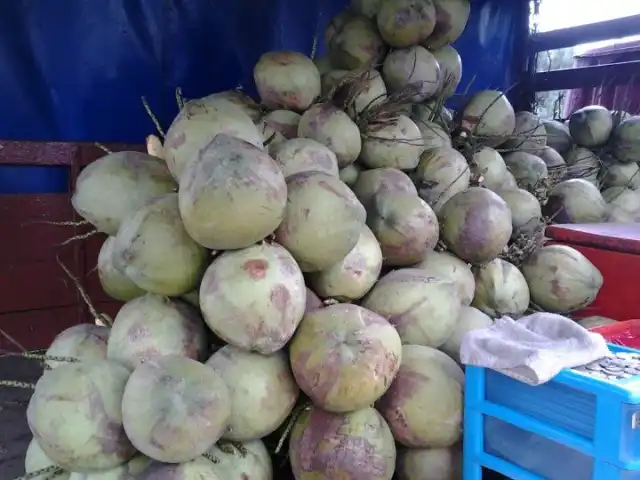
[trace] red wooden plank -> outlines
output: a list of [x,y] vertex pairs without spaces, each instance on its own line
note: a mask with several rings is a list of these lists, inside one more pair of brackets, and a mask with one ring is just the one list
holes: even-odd
[[15,340],[23,347],[28,350],[47,348],[55,336],[63,330],[82,321],[77,307],[60,308],[0,314],[0,351],[20,351],[19,347],[6,338],[6,334]]
[[[93,144],[81,143],[46,142],[0,141],[0,164],[54,166],[67,166],[77,163],[85,165],[105,154],[105,152]],[[110,151],[122,151],[127,150],[146,151],[145,146],[140,144],[105,144]]]
[[577,244],[595,248],[612,250],[640,255],[640,225],[636,224],[624,224],[602,223],[600,224],[562,224],[549,226],[546,231],[546,236],[560,242]]

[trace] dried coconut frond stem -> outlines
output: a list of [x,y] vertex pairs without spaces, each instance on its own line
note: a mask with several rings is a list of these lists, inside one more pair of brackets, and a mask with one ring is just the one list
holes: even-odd
[[146,97],[142,96],[141,100],[146,112],[151,119],[159,135],[163,138],[165,137],[165,133],[157,118],[151,109]]
[[59,222],[51,221],[39,220],[36,220],[23,223],[22,226],[34,224],[41,224],[59,226],[67,226],[78,227],[88,225],[91,223],[86,220],[79,221],[75,222],[71,221],[63,221]]
[[176,103],[177,103],[179,109],[182,110],[184,106],[185,101],[183,96],[181,87],[176,87],[175,92]]
[[13,480],[30,480],[37,479],[41,477],[47,480],[55,480],[56,477],[66,472],[60,467],[54,465],[47,467],[31,472],[29,472],[22,476],[16,478]]
[[289,436],[292,429],[299,418],[304,412],[309,410],[313,407],[311,403],[308,402],[301,405],[294,409],[279,440],[274,453],[277,454],[281,451],[283,447],[285,442]]
[[236,451],[239,452],[242,458],[245,458],[248,453],[247,449],[246,449],[242,443],[234,441],[228,441],[222,440],[217,443],[218,448],[224,453],[234,455]]
[[71,363],[80,361],[79,359],[74,357],[58,356],[51,356],[43,354],[36,354],[28,352],[22,353],[7,353],[1,356],[19,356],[24,358],[31,359],[50,361],[66,362]]
[[95,229],[86,233],[74,236],[68,239],[61,243],[56,245],[57,247],[61,247],[69,244],[76,241],[83,240],[84,240],[91,237],[92,236],[101,233],[96,229]]
[[2,329],[0,329],[0,334],[8,341],[18,348],[23,352],[28,352],[28,350],[15,339],[10,335],[7,333]]
[[94,142],[94,145],[98,148],[102,150],[103,150],[105,153],[110,154],[114,152],[108,148],[104,145],[98,142]]
[[218,458],[211,454],[207,452],[206,452],[202,454],[203,457],[215,464],[221,463],[220,462],[220,460]]
[[15,381],[9,380],[0,380],[0,386],[15,388],[29,389],[33,389],[35,388],[35,384],[26,382]]

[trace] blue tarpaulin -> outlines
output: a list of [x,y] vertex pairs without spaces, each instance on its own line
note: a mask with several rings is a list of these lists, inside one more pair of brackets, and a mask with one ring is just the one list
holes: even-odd
[[[139,100],[144,95],[163,125],[168,126],[176,111],[175,88],[179,86],[187,99],[241,86],[252,92],[252,67],[264,51],[284,49],[310,53],[316,33],[320,36],[331,17],[347,6],[348,0],[120,0],[65,0],[61,2],[46,0],[3,0],[0,4],[0,140],[87,141],[141,143],[154,129]],[[474,2],[469,26],[456,45],[463,59],[464,73],[461,90],[474,78],[470,91],[488,87],[504,89],[514,83],[513,53],[523,3],[510,0],[478,0]],[[51,167],[1,167],[0,172],[0,193],[63,192],[68,186],[59,174],[52,174]],[[28,174],[20,175],[16,169],[30,169]]]

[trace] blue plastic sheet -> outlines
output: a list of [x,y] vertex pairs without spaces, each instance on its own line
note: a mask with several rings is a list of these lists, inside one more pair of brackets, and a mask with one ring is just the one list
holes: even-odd
[[[154,129],[141,104],[140,97],[144,95],[163,125],[168,126],[177,109],[173,92],[180,85],[185,96],[191,98],[241,86],[253,92],[252,67],[263,52],[271,50],[287,49],[310,53],[316,32],[320,36],[331,17],[347,6],[348,0],[68,0],[61,2],[42,0],[4,0],[0,5],[0,140],[140,142]],[[471,91],[488,87],[504,89],[514,82],[513,52],[522,3],[511,0],[475,0],[469,26],[457,44],[464,63],[463,88],[474,78]],[[0,173],[0,193],[22,191],[14,173],[8,186],[5,174]],[[51,189],[25,183],[23,191],[58,191],[62,184],[52,179]]]

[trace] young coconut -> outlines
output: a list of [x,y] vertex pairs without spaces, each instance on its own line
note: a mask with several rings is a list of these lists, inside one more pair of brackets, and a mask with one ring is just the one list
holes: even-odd
[[[138,454],[125,464],[115,467],[111,469],[97,472],[73,473],[72,472],[68,480],[127,480],[135,478],[149,467],[154,461],[143,455]],[[50,480],[59,480],[56,478]]]
[[201,150],[182,176],[179,191],[179,203],[180,213],[186,230],[193,239],[201,245],[214,250],[237,249],[247,247],[263,239],[274,231],[282,221],[287,200],[287,189],[284,177],[277,164],[265,153],[251,144],[225,134],[220,134]]
[[306,111],[320,94],[321,89],[320,74],[316,66],[311,59],[300,53],[291,51],[279,51],[277,52],[268,52],[262,55],[254,68],[253,74],[256,87],[262,103],[269,108],[275,109],[282,108],[287,110]]
[[231,412],[227,430],[221,437],[226,440],[242,442],[259,439],[271,434],[278,428],[291,413],[299,395],[299,389],[290,370],[287,354],[282,351],[266,356],[241,350],[231,345],[227,345],[215,353],[206,364],[220,374],[229,387]]
[[577,145],[588,148],[592,148],[599,147],[605,144],[608,140],[613,128],[613,120],[611,112],[607,109],[601,106],[594,105],[581,108],[573,113],[569,119],[569,129],[571,136]]
[[212,461],[202,456],[190,461],[177,464],[154,462],[146,469],[137,476],[134,480],[226,480],[226,478],[218,475],[216,472],[216,464]]
[[502,259],[497,258],[482,266],[474,269],[476,290],[472,305],[493,318],[499,318],[505,315],[514,318],[518,318],[524,314],[529,307],[530,299],[529,287],[523,275],[517,267]]
[[601,162],[598,156],[594,153],[586,148],[578,147],[567,152],[564,157],[567,165],[567,170],[566,174],[567,178],[580,178],[586,180],[595,185],[598,185],[598,176],[601,169]]
[[362,302],[362,306],[388,319],[397,330],[403,343],[428,346],[437,348],[443,344],[452,333],[462,305],[457,293],[457,285],[449,278],[433,276],[427,269],[405,268],[392,271],[381,278]]
[[578,324],[586,329],[590,329],[602,326],[615,324],[618,322],[615,320],[607,317],[599,316],[590,316],[575,320]]
[[[64,357],[71,358],[83,361],[100,361],[107,359],[107,343],[110,333],[110,328],[93,324],[87,324],[83,323],[68,328],[57,335],[45,353],[46,357]],[[60,361],[48,360],[44,363],[50,368],[54,368],[69,363]]]
[[379,105],[384,102],[387,97],[387,88],[383,79],[379,72],[373,69],[369,69],[363,73],[359,71],[350,72],[348,71],[334,71],[325,76],[326,82],[328,89],[327,94],[333,89],[332,103],[344,110],[351,118],[355,118],[366,110]]
[[475,136],[484,144],[490,146],[500,145],[512,135],[515,129],[515,111],[507,98],[502,92],[493,90],[483,90],[474,94],[464,107],[461,117],[461,127],[463,134]]
[[391,92],[401,92],[408,91],[412,92],[411,100],[415,102],[422,102],[435,96],[441,90],[443,77],[438,61],[434,55],[422,46],[416,45],[408,48],[391,51],[384,60],[382,71],[382,75],[387,86]]
[[428,203],[435,212],[439,213],[446,203],[457,194],[466,190],[469,186],[471,172],[468,163],[461,153],[451,147],[442,147],[435,149],[427,150],[421,155],[419,163],[414,175],[414,181],[417,187],[419,196]]
[[261,107],[246,93],[238,89],[234,89],[215,93],[208,96],[203,99],[204,103],[208,103],[210,102],[215,103],[219,100],[226,100],[241,108],[241,110],[255,122],[258,121],[261,115]]
[[596,297],[603,283],[603,278],[600,272],[582,253],[566,245],[549,245],[543,247],[537,252],[528,258],[522,266],[522,271],[529,286],[532,302],[546,311],[561,313],[567,313],[590,305]]
[[[223,451],[216,445],[212,445],[207,454],[218,461],[214,465],[214,470],[221,480],[273,480],[274,476],[272,462],[269,453],[261,439],[248,442],[242,443],[243,453],[234,448],[232,452]],[[203,458],[194,460],[203,462],[208,460]]]
[[633,116],[621,122],[615,129],[611,138],[612,153],[617,160],[623,162],[636,162],[640,161],[640,116]]
[[258,127],[263,136],[265,145],[268,149],[270,155],[274,157],[274,150],[285,141],[296,138],[298,126],[301,115],[295,112],[287,110],[275,110],[266,114],[258,123]]
[[521,150],[536,155],[547,145],[547,134],[544,125],[536,115],[530,112],[524,111],[520,111],[515,114],[515,129],[512,137],[508,139],[505,144],[505,148],[515,150]]
[[313,291],[308,288],[306,288],[307,295],[306,299],[305,314],[324,307],[325,306],[323,302]]
[[429,48],[434,49],[443,47],[456,41],[464,31],[470,15],[470,0],[434,0],[436,12],[436,24],[433,32],[422,44]]
[[412,118],[418,127],[422,135],[422,140],[425,151],[440,148],[451,148],[452,146],[451,138],[445,129],[440,124],[430,121],[422,120],[416,115]]
[[309,138],[293,138],[282,143],[273,150],[272,155],[285,177],[285,179],[295,174],[303,172],[322,172],[337,177],[339,176],[338,162],[335,154],[323,144]]
[[422,104],[415,104],[411,105],[410,117],[418,124],[422,131],[423,130],[420,124],[424,122],[430,122],[438,125],[448,139],[448,143],[445,145],[450,145],[451,140],[447,132],[448,132],[454,129],[452,111],[442,106],[436,100]]
[[376,17],[378,29],[385,42],[395,48],[407,48],[418,44],[426,40],[433,32],[436,25],[436,10],[433,0],[384,0],[378,9]]
[[546,146],[542,150],[538,152],[537,156],[543,160],[547,166],[549,170],[556,168],[566,167],[566,163],[563,157],[554,149],[552,147]]
[[306,292],[303,275],[293,256],[279,244],[265,242],[245,249],[225,252],[218,256],[206,271],[200,287],[200,305],[206,323],[213,332],[226,342],[242,349],[268,355],[282,349],[292,336],[304,315],[306,302]]
[[452,358],[447,354],[440,350],[435,348],[422,346],[420,351],[424,358],[430,361],[432,361],[439,365],[442,370],[451,378],[455,380],[464,392],[465,380],[465,373],[461,366]]
[[471,163],[473,173],[477,176],[482,176],[482,186],[495,192],[501,188],[507,179],[507,174],[508,170],[504,159],[496,150],[490,147],[482,147],[473,154]]
[[471,331],[488,327],[493,324],[493,320],[487,315],[477,308],[468,306],[463,306],[455,326],[454,330],[449,338],[440,348],[444,352],[457,362],[460,363],[460,350],[463,338],[465,334]]
[[384,192],[376,195],[373,207],[368,211],[367,223],[380,244],[385,266],[410,266],[420,261],[427,251],[434,249],[438,242],[439,236],[439,228],[437,216],[425,201],[413,194]]
[[363,133],[363,141],[361,154],[359,161],[369,168],[396,168],[402,170],[412,170],[417,166],[424,149],[421,131],[415,123],[408,117],[403,114],[386,122],[382,125],[370,125],[367,131]]
[[299,123],[298,136],[313,139],[326,146],[336,154],[339,167],[343,168],[354,162],[361,153],[362,143],[358,127],[345,112],[330,104],[315,104],[303,114]]
[[[49,458],[38,444],[36,440],[32,439],[28,446],[25,456],[25,470],[26,474],[30,480],[70,480],[70,473],[65,471]],[[40,471],[48,468],[47,472],[34,476],[34,472]]]
[[207,352],[207,334],[203,321],[194,308],[180,301],[153,294],[148,294],[126,303],[119,311],[114,320],[108,342],[107,357],[133,370],[143,363],[157,356],[176,355],[203,361]]
[[459,54],[451,45],[446,45],[431,52],[437,61],[440,68],[440,87],[439,92],[442,97],[447,98],[451,97],[456,91],[462,77],[462,62]]
[[218,97],[214,95],[188,101],[175,119],[166,133],[164,146],[166,154],[166,163],[173,176],[180,182],[183,173],[191,163],[200,157],[200,151],[210,145],[217,135],[222,134],[250,143],[259,150],[263,150],[263,136],[247,113],[240,107],[224,97]]
[[438,215],[441,222],[441,238],[450,249],[461,259],[473,264],[484,264],[496,258],[507,245],[512,233],[512,215],[507,203],[492,191],[479,187],[472,187],[455,195],[443,206]]
[[93,162],[83,169],[78,176],[71,202],[74,209],[82,218],[88,221],[100,231],[109,235],[116,235],[122,221],[128,216],[136,211],[152,198],[175,191],[176,185],[165,164],[159,159],[140,152],[119,152],[109,154]]
[[353,187],[356,183],[362,170],[363,169],[355,163],[339,170],[339,177],[342,182],[351,187]]
[[607,204],[606,209],[606,213],[604,218],[604,222],[609,223],[616,223],[629,224],[636,223],[635,215],[629,213],[617,205]]
[[542,182],[548,178],[548,169],[544,161],[537,156],[523,151],[517,151],[505,155],[504,159],[505,163],[515,178],[520,187],[529,190],[533,190]]
[[222,377],[212,369],[192,359],[175,356],[163,356],[150,359],[136,368],[127,382],[122,399],[122,420],[127,436],[138,450],[154,460],[169,463],[178,463],[190,461],[203,454],[226,432],[231,410],[230,394]]
[[616,187],[626,187],[634,189],[640,189],[640,168],[637,163],[633,162],[629,163],[613,163],[603,166],[601,173],[601,184],[603,188]]
[[544,208],[544,213],[556,223],[598,223],[602,222],[606,214],[606,203],[602,195],[596,186],[589,182],[583,179],[570,179],[561,182],[555,185],[549,190],[547,202]]
[[99,253],[97,267],[98,275],[101,286],[107,295],[119,301],[128,301],[145,294],[145,290],[139,287],[128,277],[114,266],[114,255],[115,237],[110,236],[103,243]]
[[331,298],[340,301],[350,301],[357,300],[365,296],[375,283],[380,275],[383,259],[381,248],[374,234],[368,227],[364,226],[356,245],[342,260],[322,271],[309,275],[309,282],[317,293],[324,298]]
[[287,182],[288,192],[287,208],[282,222],[275,233],[276,241],[285,247],[294,257],[304,272],[311,272],[324,270],[344,258],[356,245],[366,218],[366,211],[353,192],[345,184],[335,177],[320,172],[306,172],[289,177]]
[[134,456],[135,450],[123,428],[121,406],[124,391],[130,372],[123,366],[117,363],[104,360],[102,361],[69,363],[45,372],[37,383],[27,409],[27,421],[36,441],[47,456],[57,465],[68,471],[80,472],[111,469],[126,462]]
[[377,195],[384,192],[395,193],[404,193],[418,195],[416,188],[410,177],[400,170],[393,168],[380,168],[376,169],[361,171],[352,189],[355,194],[365,208],[371,208]]
[[[289,456],[294,476],[299,480],[316,479],[337,479],[341,476],[345,479],[389,480],[393,477],[396,459],[396,449],[393,437],[387,423],[374,408],[366,408],[346,414],[329,413],[318,408],[312,408],[301,415],[297,420],[292,430],[289,445]],[[332,448],[325,448],[332,444]]]
[[347,70],[359,69],[377,64],[385,55],[387,48],[374,23],[370,19],[356,15],[351,12],[343,12],[333,19],[325,34],[325,43],[331,63],[334,67]]
[[290,361],[295,379],[303,392],[308,395],[316,406],[328,412],[343,413],[364,409],[377,400],[387,389],[397,372],[401,358],[401,339],[393,326],[382,317],[364,308],[351,304],[335,304],[306,314],[290,346]]
[[573,141],[568,126],[565,124],[555,120],[545,120],[542,122],[547,134],[547,145],[561,154],[563,154],[573,147]]
[[404,446],[414,448],[442,448],[452,446],[460,439],[462,422],[463,398],[461,386],[456,379],[452,378],[430,354],[430,348],[418,345],[404,345],[402,351],[402,363],[398,373],[387,393],[377,402],[376,407],[387,421],[395,439]]
[[511,172],[507,171],[507,173],[505,177],[505,181],[502,186],[501,190],[517,189],[519,188],[517,182],[515,178]]
[[181,220],[179,205],[179,197],[177,192],[153,198],[132,215],[126,218],[122,223],[114,242],[112,260],[115,267],[140,288],[146,291],[160,295],[177,296],[185,294],[197,287],[210,257],[206,250],[190,237]]
[[351,10],[361,15],[365,16],[369,18],[374,18],[383,0],[351,0],[350,3]]
[[404,447],[398,451],[398,455],[396,473],[398,480],[462,480],[462,454],[460,446],[454,446],[447,448],[409,449]]
[[528,191],[521,189],[514,189],[510,190],[498,190],[496,193],[507,203],[512,215],[512,239],[522,235],[532,235],[537,231],[542,221],[542,211],[540,203],[536,197]]
[[607,204],[619,207],[621,209],[634,216],[640,213],[640,191],[634,190],[624,187],[612,187],[602,191],[602,197]]
[[462,305],[469,305],[473,299],[475,288],[475,280],[471,269],[469,265],[454,255],[448,252],[438,252],[433,250],[426,253],[422,259],[414,268],[419,268],[427,270],[429,274],[436,277],[447,278],[454,282]]

